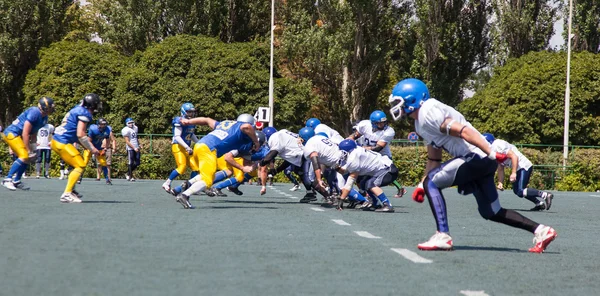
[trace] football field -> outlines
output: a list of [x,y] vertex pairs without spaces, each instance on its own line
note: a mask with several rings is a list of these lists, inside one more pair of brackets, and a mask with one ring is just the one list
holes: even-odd
[[[481,295],[597,295],[600,290],[600,256],[597,252],[600,242],[595,231],[599,229],[600,193],[556,192],[551,211],[529,212],[533,204],[506,191],[501,193],[501,203],[506,208],[514,209],[540,223],[554,226],[559,236],[543,254],[528,253],[533,237],[531,233],[481,219],[473,196],[459,196],[454,188],[445,190],[451,232],[456,250],[448,252],[421,252],[415,246],[435,233],[435,223],[427,203],[419,204],[411,200],[412,187],[404,198],[392,200],[396,213],[379,213],[350,210],[338,211],[315,204],[299,204],[305,191],[289,192],[290,184],[274,184],[263,197],[259,195],[260,186],[240,186],[245,195],[237,196],[225,190],[227,197],[192,196],[191,201],[197,209],[185,210],[160,188],[162,181],[139,180],[135,182],[114,179],[114,186],[107,186],[101,181],[86,179],[76,188],[84,195],[82,204],[60,204],[59,199],[66,181],[29,179],[24,182],[33,188],[29,191],[10,191],[0,187],[0,295]],[[394,195],[392,187],[385,190],[389,197]]]

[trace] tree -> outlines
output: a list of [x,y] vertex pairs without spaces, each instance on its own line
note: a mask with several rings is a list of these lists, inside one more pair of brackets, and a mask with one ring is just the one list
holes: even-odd
[[0,105],[5,106],[0,113],[0,122],[6,123],[12,121],[23,109],[23,97],[22,88],[27,72],[38,63],[38,50],[55,41],[61,40],[68,32],[71,19],[67,13],[68,9],[76,10],[78,6],[78,1],[68,0],[0,0]]
[[29,71],[23,90],[25,105],[34,105],[41,96],[49,96],[55,100],[56,111],[50,118],[51,123],[58,125],[66,112],[79,103],[86,93],[97,93],[103,102],[103,115],[108,115],[106,119],[112,124],[116,121],[122,121],[112,116],[115,111],[112,107],[113,93],[122,71],[126,68],[130,60],[109,46],[80,40],[75,42],[65,41],[53,43],[50,47],[40,50],[40,61],[34,70]]
[[[600,4],[598,1],[590,0],[578,0],[574,2],[572,25],[572,34],[574,34],[572,46],[572,50],[577,51],[588,51],[594,53],[600,53]],[[568,16],[569,5],[565,5],[564,15]],[[568,17],[564,17],[565,29],[568,25]],[[568,34],[567,30],[564,30],[564,37]]]
[[285,63],[285,70],[290,72],[292,76],[307,78],[313,82],[321,99],[321,103],[314,109],[314,114],[328,122],[332,122],[334,127],[347,132],[355,121],[363,118],[376,108],[382,105],[382,94],[388,91],[389,59],[400,48],[404,24],[409,24],[410,15],[410,7],[406,4],[399,5],[394,1],[381,0],[377,1],[321,1],[314,5],[314,1],[297,0],[288,2],[281,8],[282,20],[280,24],[282,31],[280,53]]
[[[503,139],[516,143],[562,144],[564,115],[564,95],[566,68],[566,53],[533,52],[516,59],[509,60],[506,65],[494,70],[495,74],[484,89],[460,104],[458,108],[475,127],[482,132],[490,132]],[[570,143],[577,145],[598,145],[600,141],[600,111],[597,107],[600,103],[600,57],[587,52],[572,55],[571,84],[570,130]]]

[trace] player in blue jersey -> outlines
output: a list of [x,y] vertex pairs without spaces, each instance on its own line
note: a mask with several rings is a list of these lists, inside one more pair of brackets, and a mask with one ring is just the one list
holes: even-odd
[[[0,134],[2,138],[14,152],[17,158],[13,163],[8,173],[6,178],[2,181],[2,185],[10,190],[20,189],[25,190],[29,190],[20,180],[27,167],[30,160],[34,160],[37,154],[30,150],[30,141],[31,137],[37,134],[38,130],[47,124],[48,119],[48,115],[52,114],[54,110],[54,102],[52,98],[44,97],[38,101],[38,106],[29,108],[19,115],[17,119]],[[13,179],[13,174],[16,177]]]
[[[215,182],[210,191],[205,192],[210,196],[227,196],[220,191],[227,186],[228,190],[238,195],[244,194],[236,188],[241,184],[257,176],[257,171],[255,168],[251,173],[246,173],[234,167],[228,167],[227,169],[217,172],[214,182]],[[262,131],[255,131],[261,147],[258,151],[253,152],[246,148],[239,149],[235,151],[231,151],[231,155],[237,163],[243,166],[253,166],[255,162],[261,160],[269,151],[268,145],[264,145],[266,141],[266,137]],[[226,180],[226,176],[230,176],[234,175]],[[225,154],[226,156],[230,154]]]
[[[103,117],[97,121],[97,124],[91,124],[88,130],[88,135],[89,139],[92,144],[99,152],[99,153],[96,157],[99,166],[103,172],[107,185],[113,185],[108,171],[108,167],[105,154],[105,149],[102,148],[103,141],[109,139],[112,131],[110,127],[108,127],[108,123]],[[90,150],[84,150],[83,157],[85,164],[87,165],[92,157],[92,154]]]
[[[186,209],[194,208],[189,201],[189,196],[211,186],[212,186],[215,174],[217,170],[217,159],[222,156],[231,151],[239,149],[245,145],[252,144],[252,150],[258,150],[260,145],[255,133],[254,125],[246,122],[228,121],[228,120],[220,122],[208,117],[199,117],[191,119],[182,119],[182,123],[186,125],[205,125],[214,130],[201,139],[194,147],[193,156],[199,167],[199,175],[185,182],[182,186],[183,192],[177,195],[176,200]],[[242,166],[232,159],[226,158],[228,164],[243,171],[244,173],[248,173],[253,170],[252,166]]]
[[172,152],[177,167],[172,171],[167,180],[163,183],[162,188],[169,193],[171,192],[171,182],[181,174],[185,173],[187,167],[189,166],[192,171],[191,179],[195,176],[198,169],[197,165],[192,157],[193,153],[193,149],[191,148],[192,142],[197,143],[198,139],[195,134],[195,126],[182,124],[181,120],[193,118],[195,117],[196,111],[192,103],[184,103],[180,109],[181,117],[175,117],[172,121],[172,131],[173,135],[172,146]]
[[91,93],[85,95],[80,104],[76,106],[66,113],[60,126],[55,129],[54,137],[51,144],[52,150],[56,153],[69,165],[74,169],[69,173],[66,188],[59,200],[64,203],[81,203],[81,195],[73,189],[82,174],[86,164],[82,156],[73,144],[78,142],[81,146],[92,154],[99,156],[99,151],[90,141],[86,132],[87,126],[92,120],[93,114],[97,113],[102,108],[100,97],[96,94]]

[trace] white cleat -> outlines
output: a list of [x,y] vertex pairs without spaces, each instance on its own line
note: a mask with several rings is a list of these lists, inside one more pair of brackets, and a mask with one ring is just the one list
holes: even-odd
[[3,186],[12,191],[13,191],[17,190],[12,181],[12,179],[6,179],[2,181],[2,186]]
[[295,185],[289,190],[293,192],[294,192],[300,189],[300,186],[299,185]]
[[447,251],[453,249],[453,244],[452,239],[450,235],[446,233],[437,231],[428,241],[417,245],[419,249],[428,251],[433,250],[440,250]]
[[171,194],[171,190],[170,183],[166,182],[162,184],[162,188],[168,193]]
[[60,198],[60,202],[63,203],[82,203],[82,200],[72,193],[64,193]]
[[547,247],[557,236],[556,231],[551,227],[540,224],[536,230],[534,236],[533,242],[535,247],[530,248],[528,252],[536,253],[540,253],[544,252]]

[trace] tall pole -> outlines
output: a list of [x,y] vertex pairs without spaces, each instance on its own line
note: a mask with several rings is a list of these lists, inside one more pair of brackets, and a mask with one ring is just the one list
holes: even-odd
[[273,74],[274,46],[274,32],[275,26],[274,22],[275,4],[275,0],[271,0],[271,21],[270,56],[270,68],[269,91],[269,109],[270,111],[269,126],[273,127],[274,111],[274,94],[273,96],[274,88]]
[[570,99],[570,70],[571,48],[571,40],[572,18],[573,0],[570,0],[569,5],[568,31],[567,46],[567,72],[566,77],[565,100],[565,112],[564,125],[563,162],[563,166],[566,166],[567,162],[569,147],[568,148],[569,140],[569,121]]

